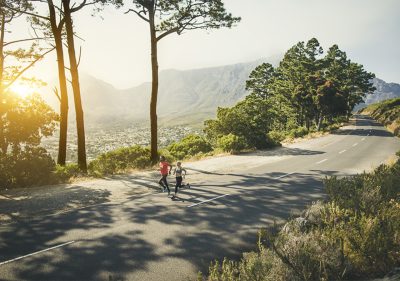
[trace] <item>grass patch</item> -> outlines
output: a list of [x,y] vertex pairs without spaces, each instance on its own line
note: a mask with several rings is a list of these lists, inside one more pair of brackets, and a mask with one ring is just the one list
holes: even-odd
[[372,104],[365,108],[360,111],[361,114],[367,114],[371,116],[385,126],[396,136],[400,137],[400,98],[394,98],[396,99],[391,99],[378,103]]

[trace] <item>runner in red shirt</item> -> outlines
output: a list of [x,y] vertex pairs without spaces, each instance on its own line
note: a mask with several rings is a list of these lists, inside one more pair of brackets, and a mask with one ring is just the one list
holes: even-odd
[[[164,156],[160,156],[160,162],[159,164],[161,176],[162,176],[160,180],[159,179],[159,183],[163,188],[163,192],[167,191],[166,190],[167,188],[168,192],[168,195],[170,195],[170,190],[168,185],[167,178],[168,174],[171,174],[171,171],[172,167],[166,160]],[[168,168],[169,166],[169,170],[168,172]]]

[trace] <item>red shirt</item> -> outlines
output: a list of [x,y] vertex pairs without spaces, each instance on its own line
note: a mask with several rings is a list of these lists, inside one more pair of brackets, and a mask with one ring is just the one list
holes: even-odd
[[161,163],[160,161],[159,167],[160,165],[160,169],[161,175],[168,175],[169,171],[168,172],[169,163],[166,161],[162,161]]

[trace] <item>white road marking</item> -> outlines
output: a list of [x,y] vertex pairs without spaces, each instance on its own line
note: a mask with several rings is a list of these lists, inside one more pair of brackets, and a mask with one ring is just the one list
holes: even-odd
[[346,149],[341,151],[338,153],[341,154],[347,151]]
[[278,177],[272,179],[280,179],[289,175],[296,173],[297,172],[290,172],[292,173],[288,173]]
[[319,164],[324,162],[328,160],[329,159],[324,159],[318,162],[315,163],[318,164]]
[[354,143],[352,146],[354,147],[358,145],[358,143]]
[[362,141],[366,140],[365,139],[365,137],[360,140]]
[[188,208],[192,207],[205,203],[221,198],[227,196],[231,195],[229,194],[225,194],[223,195],[218,196],[214,198],[213,198],[197,203],[187,206]]
[[25,258],[42,253],[48,251],[65,246],[70,244],[75,243],[75,241],[71,241],[69,242],[68,242],[58,245],[42,250],[35,252],[22,256],[9,260],[5,261],[0,263],[0,266]]

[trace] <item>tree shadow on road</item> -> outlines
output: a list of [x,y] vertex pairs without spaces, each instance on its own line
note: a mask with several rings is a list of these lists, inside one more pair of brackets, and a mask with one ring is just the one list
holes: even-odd
[[283,147],[279,147],[269,150],[258,150],[254,152],[253,152],[238,154],[238,156],[298,156],[317,155],[327,153],[323,151],[310,150],[297,148]]
[[333,132],[332,133],[332,134],[339,135],[345,135],[364,136],[369,136],[388,137],[393,137],[394,135],[390,132],[383,129],[344,129]]
[[[120,204],[104,204],[50,217],[46,217],[32,221],[20,221],[0,228],[0,261],[7,260],[63,243],[70,233],[81,233],[76,243],[54,250],[56,253],[46,253],[2,266],[0,270],[10,273],[15,280],[107,280],[110,275],[122,280],[136,271],[145,271],[150,263],[167,261],[172,258],[182,259],[189,262],[198,270],[206,271],[211,260],[225,257],[238,258],[243,250],[250,250],[256,247],[257,232],[259,228],[267,226],[275,221],[282,221],[312,202],[324,198],[322,183],[320,177],[315,174],[294,174],[281,181],[266,181],[270,175],[236,177],[229,183],[233,194],[189,209],[187,203],[158,200],[142,202],[133,201]],[[171,246],[168,250],[160,250],[147,234],[137,229],[144,229],[151,224],[156,224],[164,245]],[[205,185],[200,187],[204,192],[213,196],[212,187]],[[115,230],[115,223],[123,218],[124,224]],[[163,238],[163,232],[171,228],[169,235]]]
[[47,215],[56,212],[63,212],[92,205],[109,202],[110,191],[106,190],[94,189],[78,185],[68,185],[58,185],[58,186],[38,192],[31,192],[28,188],[17,190],[2,191],[0,198],[0,215],[3,219],[3,221],[16,220],[38,216]]

